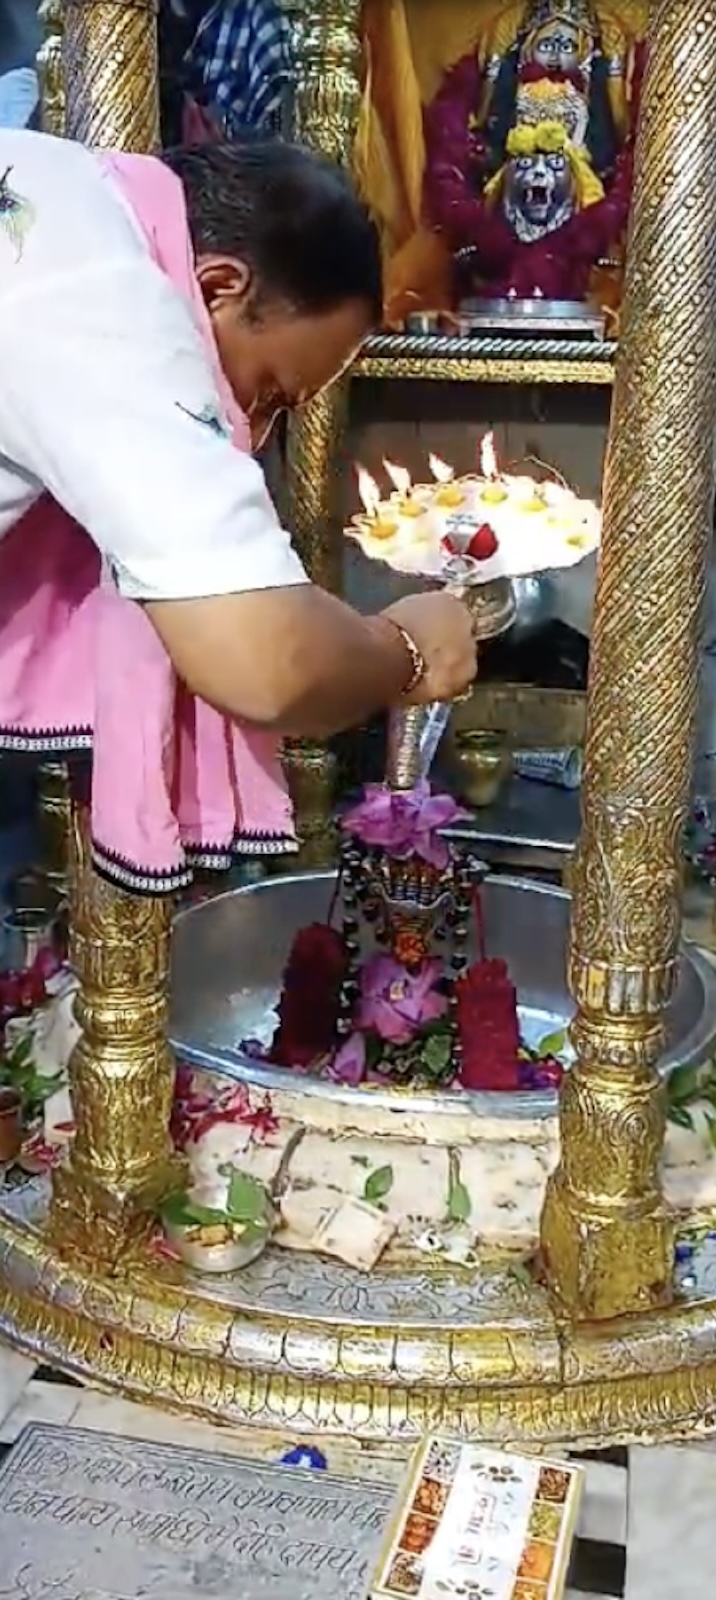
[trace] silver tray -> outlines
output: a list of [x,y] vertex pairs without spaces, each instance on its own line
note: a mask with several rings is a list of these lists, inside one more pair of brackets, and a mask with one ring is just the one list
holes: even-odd
[[536,299],[469,299],[461,302],[457,319],[458,329],[461,334],[507,333],[550,336],[579,335],[601,341],[605,335],[605,318],[586,302]]

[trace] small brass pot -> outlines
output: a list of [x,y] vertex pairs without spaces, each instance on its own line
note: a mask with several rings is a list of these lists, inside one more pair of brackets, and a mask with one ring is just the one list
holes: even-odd
[[11,1163],[16,1159],[21,1149],[23,1133],[22,1124],[22,1102],[20,1094],[12,1087],[0,1088],[0,1165]]
[[484,808],[493,804],[510,775],[512,766],[511,755],[504,735],[490,732],[457,730],[451,733],[448,750],[449,771],[459,798],[475,808]]

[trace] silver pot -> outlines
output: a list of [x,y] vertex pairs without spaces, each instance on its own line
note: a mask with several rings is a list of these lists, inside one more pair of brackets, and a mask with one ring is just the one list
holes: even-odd
[[261,1238],[254,1236],[249,1244],[243,1244],[241,1238],[230,1240],[224,1243],[206,1245],[188,1235],[193,1231],[179,1225],[166,1223],[164,1231],[172,1248],[184,1263],[195,1271],[206,1274],[217,1274],[232,1273],[248,1266],[263,1253],[271,1237],[271,1227],[267,1226]]

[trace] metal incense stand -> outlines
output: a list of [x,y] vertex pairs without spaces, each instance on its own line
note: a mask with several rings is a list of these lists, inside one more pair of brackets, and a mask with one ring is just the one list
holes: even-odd
[[[428,776],[452,712],[452,703],[436,701],[426,706],[415,706],[393,710],[389,718],[386,781],[388,787],[395,790],[410,790]],[[513,585],[508,578],[500,578],[488,583],[475,583],[472,573],[475,563],[466,557],[455,557],[448,565],[446,572],[448,590],[463,600],[471,612],[475,636],[478,643],[484,643],[505,633],[514,621],[517,609]]]

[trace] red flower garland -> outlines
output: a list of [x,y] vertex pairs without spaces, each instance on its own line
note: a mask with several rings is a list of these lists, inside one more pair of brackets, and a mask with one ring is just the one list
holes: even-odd
[[270,1052],[270,1060],[276,1064],[289,1067],[307,1068],[315,1061],[331,1052],[335,1046],[341,990],[348,973],[348,959],[343,939],[337,931],[325,925],[313,924],[299,931],[294,941],[284,973],[283,989],[278,1009],[279,1023]]

